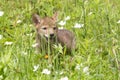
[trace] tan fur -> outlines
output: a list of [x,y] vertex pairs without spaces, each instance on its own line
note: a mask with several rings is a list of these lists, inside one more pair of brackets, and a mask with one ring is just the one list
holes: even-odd
[[65,29],[59,30],[57,26],[56,27],[57,18],[58,14],[56,13],[52,16],[54,17],[47,17],[41,18],[36,14],[33,15],[32,19],[36,28],[36,35],[37,33],[36,38],[36,40],[38,44],[37,47],[37,51],[40,52],[41,50],[46,51],[47,51],[46,46],[48,42],[48,38],[50,40],[50,44],[55,44],[59,43],[63,46],[66,46],[67,50],[72,51],[70,50],[74,50],[76,45],[75,38],[74,34],[70,31]]

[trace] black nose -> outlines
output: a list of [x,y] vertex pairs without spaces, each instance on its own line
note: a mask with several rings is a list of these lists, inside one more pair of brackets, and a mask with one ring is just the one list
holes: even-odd
[[55,34],[50,34],[50,37],[53,37],[54,35]]

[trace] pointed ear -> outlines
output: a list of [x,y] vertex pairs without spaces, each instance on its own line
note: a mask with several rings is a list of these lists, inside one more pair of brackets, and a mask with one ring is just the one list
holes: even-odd
[[53,16],[52,15],[52,19],[56,22],[57,22],[58,16],[58,12],[55,12]]
[[34,14],[32,16],[32,20],[36,27],[38,24],[40,24],[41,20],[39,16],[40,15]]

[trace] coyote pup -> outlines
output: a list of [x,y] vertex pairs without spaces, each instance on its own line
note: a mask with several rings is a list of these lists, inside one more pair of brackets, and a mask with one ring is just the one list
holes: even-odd
[[[37,47],[37,52],[40,53],[40,51],[44,52],[48,50],[45,48],[49,48],[47,46],[49,42],[50,43],[50,47],[52,44],[58,44],[58,43],[62,45],[63,47],[65,46],[68,51],[74,50],[75,48],[76,43],[75,42],[75,37],[73,33],[65,29],[63,29],[59,30],[56,23],[57,21],[58,14],[56,12],[52,17],[48,17],[40,18],[39,15],[35,14],[32,16],[32,19],[34,24],[36,28],[36,42],[39,44],[35,47]],[[51,49],[53,47],[50,48]]]

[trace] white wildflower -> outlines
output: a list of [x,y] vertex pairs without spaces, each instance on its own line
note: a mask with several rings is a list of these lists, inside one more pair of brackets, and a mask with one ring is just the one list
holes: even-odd
[[3,44],[5,45],[12,45],[14,43],[12,42],[8,42],[8,41]]
[[0,16],[3,16],[4,14],[4,12],[2,11],[0,11]]
[[47,69],[43,69],[42,73],[45,74],[49,75],[51,72],[51,71]]
[[117,22],[119,25],[120,21],[120,20],[118,20]]
[[80,70],[80,65],[78,63],[75,68],[76,70]]
[[4,38],[3,37],[3,35],[0,35],[0,39]]
[[85,72],[85,73],[89,71],[89,67],[87,66],[83,68],[83,72]]
[[75,68],[76,70],[80,70],[80,66],[81,68],[83,66],[82,62],[81,64],[77,64]]
[[83,68],[83,72],[87,75],[89,75],[89,67],[87,66]]
[[28,34],[25,35],[29,36],[32,36],[32,33]]
[[93,13],[94,12],[89,12],[88,15],[92,15]]
[[34,48],[40,44],[36,43],[31,46]]
[[64,26],[66,23],[66,21],[60,21],[58,24],[62,26]]
[[19,20],[15,23],[21,23],[23,21]]
[[70,18],[70,16],[67,16],[65,19],[65,21],[69,20]]
[[59,27],[58,29],[65,29],[63,27]]
[[35,68],[33,70],[34,72],[38,70],[39,66],[39,64],[32,67]]
[[59,80],[68,80],[68,79],[67,75],[66,77],[63,77]]
[[74,28],[80,28],[84,26],[84,24],[80,24],[76,23],[74,26]]

